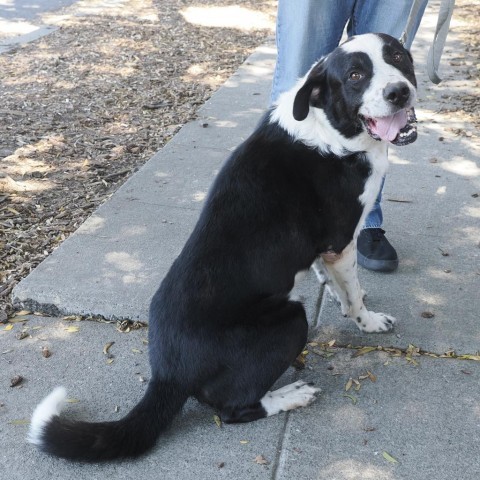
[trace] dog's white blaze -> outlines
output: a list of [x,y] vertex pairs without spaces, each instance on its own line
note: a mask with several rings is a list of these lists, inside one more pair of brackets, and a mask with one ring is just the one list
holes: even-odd
[[319,388],[315,388],[302,381],[297,381],[273,392],[269,392],[261,399],[261,403],[267,414],[268,417],[279,413],[283,411],[287,411],[301,407],[309,406],[315,399],[315,395],[321,391]]
[[57,387],[37,406],[32,416],[30,427],[27,439],[31,444],[42,445],[42,436],[43,430],[53,416],[58,416],[64,405],[67,397],[67,393],[65,387]]
[[416,98],[416,89],[399,70],[385,62],[383,58],[383,42],[380,37],[374,34],[367,34],[355,37],[340,46],[342,50],[348,53],[362,52],[367,54],[373,63],[373,76],[369,87],[365,92],[363,96],[363,103],[359,111],[360,114],[369,117],[385,117],[393,114],[392,105],[383,98],[383,89],[390,83],[402,82],[408,85],[410,92],[410,99],[409,106],[414,105]]
[[375,148],[371,149],[367,154],[368,159],[369,159],[372,171],[365,184],[363,193],[360,195],[359,199],[364,207],[360,220],[355,231],[354,238],[355,240],[357,238],[360,231],[364,224],[365,219],[371,210],[380,191],[381,183],[383,178],[386,174],[389,166],[388,157],[388,144],[383,141],[376,141]]

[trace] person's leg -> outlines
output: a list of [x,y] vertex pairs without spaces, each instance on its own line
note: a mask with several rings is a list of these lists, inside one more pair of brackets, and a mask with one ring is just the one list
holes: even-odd
[[290,89],[300,77],[304,75],[317,59],[329,53],[338,46],[344,28],[353,10],[354,0],[278,0],[276,39],[278,53],[271,94],[271,103],[275,102],[280,94]]
[[[348,26],[348,36],[369,33],[385,33],[399,39],[407,23],[411,8],[415,0],[357,0],[355,4],[353,15]],[[422,4],[414,21],[411,37],[407,39],[406,48],[410,48],[419,26],[428,0],[423,0]]]
[[[396,38],[400,37],[407,23],[413,0],[400,1],[396,0],[357,0],[354,12],[347,28],[349,36],[367,33],[386,33]],[[372,270],[383,271],[394,271],[398,265],[398,257],[395,250],[384,236],[384,232],[381,228],[383,221],[383,216],[381,206],[382,193],[384,182],[382,182],[382,186],[372,209],[365,221],[364,228],[358,239],[358,260],[361,266]],[[406,48],[410,48],[427,4],[429,0],[423,0],[414,24],[411,35],[406,42]]]
[[375,203],[365,221],[363,228],[381,228],[383,223],[383,214],[381,208],[382,195],[386,177],[383,177],[379,192],[376,199]]

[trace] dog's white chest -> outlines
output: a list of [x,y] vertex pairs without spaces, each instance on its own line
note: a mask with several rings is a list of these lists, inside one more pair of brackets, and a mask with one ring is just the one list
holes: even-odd
[[366,182],[363,193],[359,197],[360,202],[364,205],[364,210],[361,218],[356,230],[357,235],[364,222],[366,217],[371,210],[380,191],[382,180],[386,173],[388,168],[388,150],[387,145],[383,142],[378,142],[378,148],[373,149],[366,154],[371,166],[371,173]]

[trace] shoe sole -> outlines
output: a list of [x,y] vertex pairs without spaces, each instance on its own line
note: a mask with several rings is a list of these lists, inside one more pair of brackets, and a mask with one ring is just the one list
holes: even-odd
[[358,264],[364,268],[369,270],[381,272],[392,272],[398,268],[399,263],[398,259],[394,260],[380,260],[370,259],[364,256],[359,252],[357,250],[357,256]]

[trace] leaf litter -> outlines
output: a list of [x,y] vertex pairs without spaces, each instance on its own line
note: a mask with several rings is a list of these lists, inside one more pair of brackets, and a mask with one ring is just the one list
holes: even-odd
[[19,375],[15,375],[10,381],[10,387],[16,387],[20,385],[23,381],[24,380],[23,376]]
[[113,341],[111,342],[107,342],[109,343],[105,344],[102,351],[105,356],[110,359],[113,358],[113,355],[109,352],[110,348],[116,343]]
[[268,465],[270,462],[262,455],[257,455],[255,458],[254,462],[260,465]]
[[221,419],[218,415],[214,415],[213,418],[214,421],[218,428],[221,428],[222,427],[222,423]]
[[48,347],[44,346],[41,351],[42,351],[42,356],[45,358],[49,358],[52,354]]

